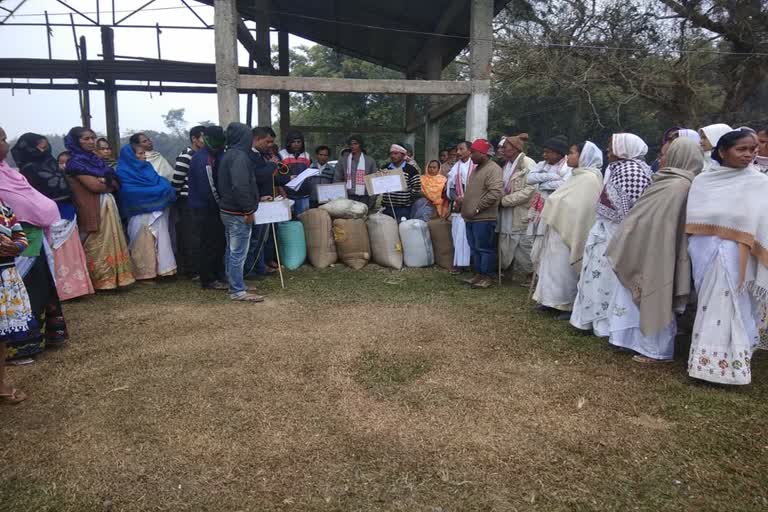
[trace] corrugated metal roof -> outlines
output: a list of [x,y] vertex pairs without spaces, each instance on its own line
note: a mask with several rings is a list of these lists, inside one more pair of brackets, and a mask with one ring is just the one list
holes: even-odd
[[[404,73],[422,49],[433,37],[429,33],[435,32],[444,13],[449,12],[457,13],[447,23],[442,33],[452,36],[439,38],[443,65],[448,65],[469,42],[470,13],[471,0],[386,0],[380,1],[356,0],[270,0],[270,25],[275,28],[335,49],[342,53],[375,63]],[[238,13],[244,18],[253,20],[256,13],[253,0],[238,0]],[[494,14],[499,13],[509,0],[494,0]],[[422,75],[423,62],[414,72]],[[212,4],[212,0],[201,0],[205,3]],[[395,30],[387,30],[370,27],[381,27]]]

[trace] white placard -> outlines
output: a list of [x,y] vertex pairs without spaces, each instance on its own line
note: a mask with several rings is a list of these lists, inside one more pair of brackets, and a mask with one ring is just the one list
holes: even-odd
[[316,176],[320,174],[320,170],[315,168],[307,168],[297,176],[287,183],[285,186],[294,190],[298,190],[306,179]]
[[260,202],[257,210],[255,214],[254,224],[268,224],[282,222],[291,220],[291,202],[287,200],[276,200],[274,201],[270,201]]
[[318,203],[325,203],[340,198],[347,199],[346,183],[334,183],[332,184],[321,184],[317,186],[317,191]]
[[386,193],[405,191],[403,175],[402,173],[395,173],[397,174],[385,175],[381,175],[369,176],[371,188],[370,195],[376,195]]

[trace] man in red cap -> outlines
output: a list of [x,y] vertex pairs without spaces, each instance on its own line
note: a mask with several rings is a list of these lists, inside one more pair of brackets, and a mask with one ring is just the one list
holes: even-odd
[[496,226],[499,203],[504,191],[502,170],[490,157],[492,146],[486,139],[476,139],[471,146],[471,159],[477,165],[469,176],[460,212],[466,223],[466,230],[476,275],[464,282],[478,288],[487,288],[493,285],[493,276],[496,271],[497,256],[496,251]]

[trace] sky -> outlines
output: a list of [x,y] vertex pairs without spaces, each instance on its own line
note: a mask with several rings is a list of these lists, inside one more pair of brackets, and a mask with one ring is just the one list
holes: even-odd
[[[0,122],[11,140],[28,131],[46,134],[64,134],[73,126],[81,125],[77,91],[47,91],[19,89],[15,90],[0,90],[0,100],[4,106]],[[200,94],[120,92],[118,96],[120,129],[123,133],[146,129],[162,131],[164,127],[162,115],[175,108],[185,108],[185,118],[191,126],[200,121],[217,119],[216,95],[212,94]],[[214,30],[187,30],[163,29],[161,36],[162,59],[214,63]],[[47,45],[44,27],[16,27],[1,25],[0,30],[0,58],[47,58]],[[157,22],[170,25],[203,25],[179,0],[157,0],[146,9],[126,20],[125,24],[153,25]],[[157,58],[156,34],[154,29],[115,28],[115,54],[119,55]],[[53,0],[28,0],[7,23],[44,22],[43,12],[47,9],[51,23],[69,23],[69,10]],[[53,27],[52,50],[53,59],[76,59],[71,27]],[[92,127],[99,132],[105,132],[103,92],[93,90],[90,95]],[[90,60],[101,52],[100,33],[98,28],[77,27],[77,36],[86,36]],[[96,0],[69,0],[67,4],[95,19]],[[125,15],[144,4],[147,0],[115,0],[116,9]],[[213,8],[194,1],[188,1],[191,7],[210,25],[213,21]],[[110,1],[100,1],[102,21],[111,18]],[[311,45],[308,41],[292,36],[289,41],[290,46]],[[238,44],[240,65],[247,66],[247,52]],[[3,7],[11,9],[22,0],[4,0]],[[241,118],[245,120],[245,95],[241,95]],[[272,44],[277,44],[277,34],[272,32]],[[88,21],[75,15],[75,23]],[[273,108],[273,120],[278,116]],[[6,13],[0,12],[0,21]]]

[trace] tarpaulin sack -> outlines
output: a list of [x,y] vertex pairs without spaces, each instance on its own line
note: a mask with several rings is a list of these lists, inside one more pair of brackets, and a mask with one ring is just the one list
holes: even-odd
[[370,259],[370,244],[366,225],[364,219],[337,219],[333,221],[333,232],[339,258],[346,265],[356,270],[364,267]]
[[440,218],[431,220],[428,224],[436,264],[441,267],[449,270],[453,269],[454,249],[452,234],[452,223],[448,220]]
[[411,219],[416,219],[428,222],[435,216],[436,212],[434,205],[426,198],[423,197],[416,200],[411,207]]
[[397,222],[394,218],[380,213],[376,213],[368,217],[367,224],[373,262],[385,267],[401,269],[403,265],[403,259],[402,246],[400,240]]
[[400,237],[403,247],[405,265],[409,267],[426,267],[434,264],[434,258],[432,245],[428,226],[426,222],[419,220],[408,220],[403,222],[399,226]]
[[302,221],[307,249],[308,260],[315,268],[325,268],[337,262],[337,253],[336,246],[333,235],[333,225],[330,215],[324,210],[318,208],[314,208],[306,211],[297,217]]
[[277,224],[277,230],[278,246],[280,253],[281,262],[288,270],[294,270],[300,267],[304,262],[306,258],[306,244],[302,222],[296,221],[282,222]]
[[364,218],[368,212],[368,207],[366,204],[348,199],[338,198],[318,207],[328,212],[333,219],[339,218],[348,219]]

